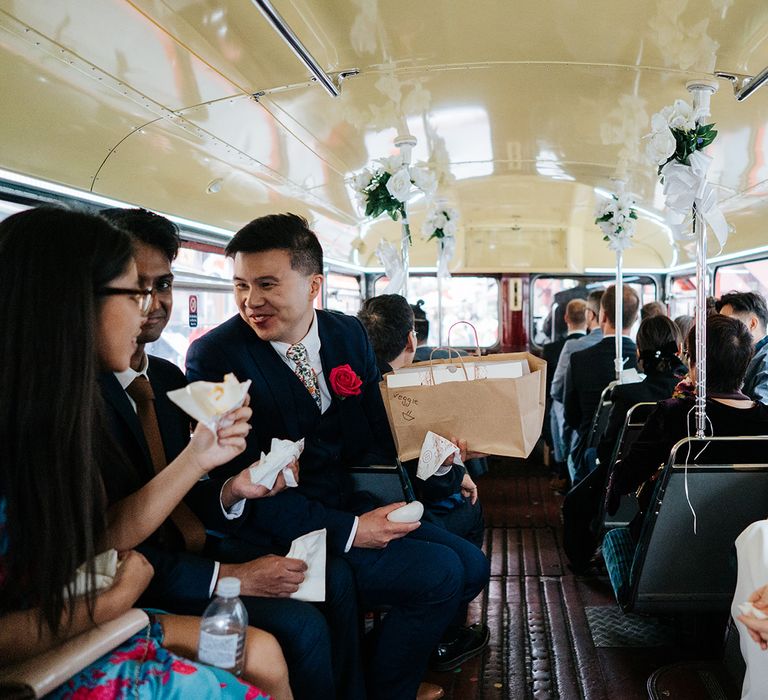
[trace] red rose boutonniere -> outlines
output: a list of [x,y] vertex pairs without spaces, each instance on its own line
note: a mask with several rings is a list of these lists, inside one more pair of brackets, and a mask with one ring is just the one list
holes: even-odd
[[361,394],[362,381],[348,363],[334,368],[330,371],[329,378],[332,390],[341,399],[353,396],[357,396]]

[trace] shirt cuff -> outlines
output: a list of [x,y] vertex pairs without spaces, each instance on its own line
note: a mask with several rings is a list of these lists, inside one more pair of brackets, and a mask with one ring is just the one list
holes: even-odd
[[349,538],[348,539],[344,551],[345,553],[349,552],[352,547],[358,529],[359,523],[359,517],[355,516],[354,521]]
[[233,520],[242,516],[244,509],[246,499],[242,499],[236,502],[228,509],[223,506],[223,490],[226,485],[233,477],[232,477],[226,481],[225,481],[220,492],[220,507],[224,516],[228,520]]
[[220,562],[214,560],[214,566],[211,583],[209,589],[209,599],[213,596],[217,581],[220,569]]

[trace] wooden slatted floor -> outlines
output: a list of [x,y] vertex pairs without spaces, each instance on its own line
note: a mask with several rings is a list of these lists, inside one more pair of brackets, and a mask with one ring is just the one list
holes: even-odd
[[597,568],[587,576],[574,576],[562,551],[561,497],[550,490],[548,469],[531,461],[503,459],[492,462],[490,472],[478,480],[487,526],[484,548],[491,561],[491,580],[488,590],[470,607],[470,622],[484,620],[489,626],[492,640],[484,657],[472,660],[452,673],[430,674],[427,680],[442,685],[447,697],[457,700],[523,700],[532,699],[639,700],[647,698],[646,680],[655,669],[678,660],[718,657],[723,620],[674,621],[674,637],[653,646],[596,646],[587,619],[587,613],[616,619],[621,626],[625,618],[615,614],[616,608],[607,575]]

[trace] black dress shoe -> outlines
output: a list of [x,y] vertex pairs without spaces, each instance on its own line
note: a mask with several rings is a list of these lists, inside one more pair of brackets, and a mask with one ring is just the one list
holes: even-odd
[[433,653],[430,660],[430,668],[435,671],[440,672],[450,671],[471,658],[479,654],[487,647],[490,637],[488,626],[478,623],[461,629],[454,640],[441,642]]

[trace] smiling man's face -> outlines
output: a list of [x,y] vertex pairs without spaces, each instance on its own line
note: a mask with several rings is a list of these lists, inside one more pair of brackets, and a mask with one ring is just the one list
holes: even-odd
[[284,342],[293,344],[299,342],[308,332],[313,316],[313,303],[321,288],[323,277],[319,274],[307,274],[292,268],[289,250],[274,249],[261,252],[249,253],[237,252],[234,259],[234,283],[235,299],[241,316],[262,340]]
[[170,319],[173,305],[173,275],[170,262],[162,250],[153,246],[137,241],[134,245],[134,256],[139,277],[139,283],[141,288],[150,288],[154,291],[152,305],[148,314],[142,325],[141,332],[138,338],[138,344],[152,343],[158,340]]

